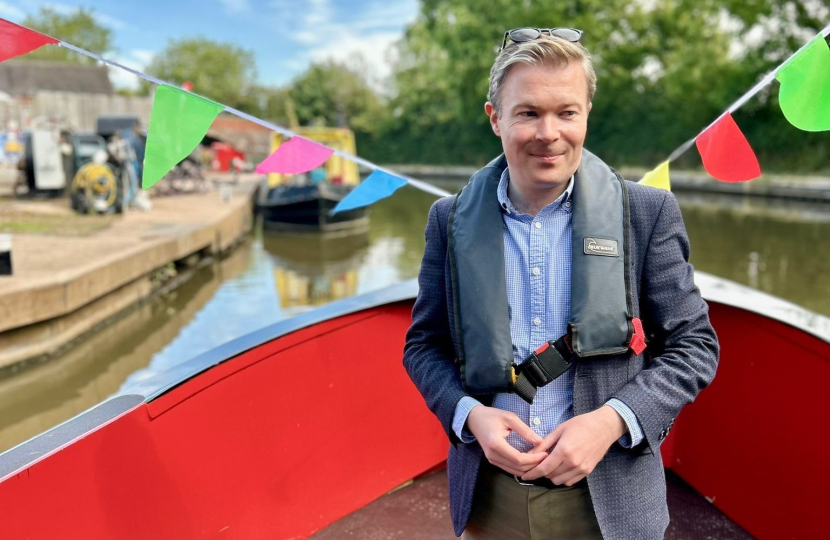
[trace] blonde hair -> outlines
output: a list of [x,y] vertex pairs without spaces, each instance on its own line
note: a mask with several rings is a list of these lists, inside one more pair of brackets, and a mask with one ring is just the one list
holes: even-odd
[[518,43],[508,42],[507,46],[499,53],[491,69],[488,93],[488,99],[493,105],[497,112],[501,112],[500,93],[503,85],[510,68],[515,64],[522,63],[533,65],[538,65],[548,63],[557,66],[565,66],[573,62],[580,62],[585,74],[588,90],[588,102],[592,100],[596,91],[596,76],[590,54],[581,44],[567,41],[557,37],[543,36],[538,39],[526,42]]

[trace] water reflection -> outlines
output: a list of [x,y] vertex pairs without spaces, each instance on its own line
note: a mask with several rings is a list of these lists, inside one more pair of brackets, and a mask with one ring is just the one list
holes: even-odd
[[679,200],[692,247],[691,261],[697,269],[732,280],[782,298],[816,312],[830,316],[830,281],[826,277],[830,272],[830,259],[825,254],[830,252],[830,205],[804,203],[785,203],[756,198],[685,196],[681,194]]
[[285,309],[294,310],[306,309],[355,295],[357,291],[359,269],[367,255],[369,244],[368,230],[349,234],[277,235],[266,234],[263,238],[263,246],[274,266],[274,276],[281,306]]
[[[257,226],[254,240],[250,244],[249,266],[237,277],[226,281],[217,290],[212,299],[179,333],[173,341],[153,356],[147,366],[130,375],[117,393],[128,394],[135,384],[231,340],[309,309],[340,299],[385,287],[415,275],[423,247],[423,233],[419,243],[408,229],[413,227],[423,229],[425,222],[424,207],[433,199],[419,197],[402,208],[400,202],[389,201],[372,209],[369,230],[322,233],[292,234],[263,232],[261,221]],[[409,266],[407,252],[418,248],[414,271]],[[418,196],[422,193],[412,190],[411,194]]]
[[176,340],[181,329],[198,317],[200,312],[210,301],[223,281],[235,279],[249,264],[251,250],[246,245],[229,258],[201,270],[177,289],[130,310],[113,322],[56,358],[0,379],[0,452],[10,448],[78,414],[104,400],[117,391],[129,376],[147,365],[151,357]]

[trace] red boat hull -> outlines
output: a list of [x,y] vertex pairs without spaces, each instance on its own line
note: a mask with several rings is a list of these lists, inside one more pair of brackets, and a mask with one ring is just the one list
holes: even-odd
[[[0,479],[0,539],[179,539],[186,538],[291,539],[307,537],[412,478],[443,463],[449,443],[406,374],[400,362],[412,304],[410,299],[364,309],[306,326],[249,349],[187,379],[146,403],[139,398],[111,419],[81,433]],[[830,375],[830,343],[781,322],[711,301],[711,317],[722,344],[722,358],[715,382],[683,411],[662,447],[665,464],[758,539],[813,539],[830,537],[823,492],[830,475],[826,458],[828,407],[822,395]]]

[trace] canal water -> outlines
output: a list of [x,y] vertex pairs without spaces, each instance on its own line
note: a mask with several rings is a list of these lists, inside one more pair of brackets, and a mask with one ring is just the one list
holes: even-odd
[[[350,236],[287,236],[261,232],[261,227],[228,257],[194,272],[181,286],[131,310],[57,358],[0,378],[0,453],[68,419],[115,394],[128,393],[134,384],[228,341],[320,305],[416,277],[424,245],[423,233],[428,210],[435,197],[406,187],[391,198],[372,207],[370,227],[367,233]],[[830,257],[823,255],[830,252],[830,205],[780,202],[731,196],[705,196],[679,193],[679,198],[692,245],[692,262],[695,268],[773,294],[830,317]],[[461,186],[443,186],[453,191]]]

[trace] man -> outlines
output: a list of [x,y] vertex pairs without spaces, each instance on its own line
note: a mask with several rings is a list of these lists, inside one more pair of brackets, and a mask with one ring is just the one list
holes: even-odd
[[458,195],[438,200],[430,210],[417,298],[404,352],[404,366],[452,441],[447,463],[452,517],[456,534],[469,539],[662,539],[668,524],[664,472],[659,447],[679,413],[715,376],[719,346],[688,262],[689,246],[678,205],[671,193],[627,182],[583,147],[596,79],[589,55],[578,42],[582,32],[571,29],[522,29],[509,32],[491,71],[487,112],[494,133],[502,140],[504,154],[476,174]]

